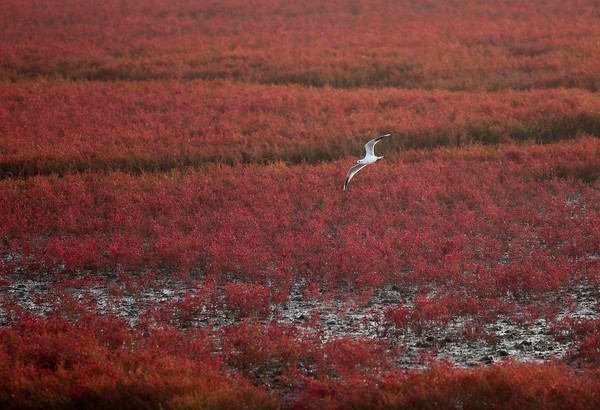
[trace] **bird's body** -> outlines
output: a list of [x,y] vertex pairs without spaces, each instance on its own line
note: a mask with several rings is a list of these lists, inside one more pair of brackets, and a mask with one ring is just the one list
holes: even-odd
[[364,155],[366,156],[362,159],[357,161],[357,163],[368,165],[374,163],[379,160],[383,158],[381,155],[381,157],[374,155]]
[[350,181],[356,173],[368,165],[374,163],[383,158],[383,156],[376,156],[374,153],[374,148],[377,143],[382,140],[389,137],[392,134],[386,134],[369,141],[365,144],[365,150],[366,152],[365,157],[357,161],[357,164],[350,168],[347,174],[343,188],[344,191],[348,185]]

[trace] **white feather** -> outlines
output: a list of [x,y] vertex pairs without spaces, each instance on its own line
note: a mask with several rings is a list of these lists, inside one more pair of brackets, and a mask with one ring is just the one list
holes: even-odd
[[391,136],[391,134],[386,134],[369,141],[365,144],[365,149],[366,153],[364,158],[358,160],[356,165],[352,166],[348,172],[344,183],[343,190],[345,190],[348,184],[355,174],[368,165],[374,163],[383,157],[376,156],[374,152],[374,148],[377,143],[382,140]]

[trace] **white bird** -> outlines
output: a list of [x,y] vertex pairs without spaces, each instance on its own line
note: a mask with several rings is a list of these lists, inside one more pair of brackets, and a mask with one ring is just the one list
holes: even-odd
[[391,134],[385,134],[369,141],[365,144],[365,148],[366,152],[365,157],[357,161],[357,164],[350,168],[347,174],[343,188],[343,190],[346,190],[347,185],[356,173],[368,165],[374,163],[379,160],[383,158],[383,156],[376,156],[374,153],[374,148],[377,143],[382,140],[391,136]]

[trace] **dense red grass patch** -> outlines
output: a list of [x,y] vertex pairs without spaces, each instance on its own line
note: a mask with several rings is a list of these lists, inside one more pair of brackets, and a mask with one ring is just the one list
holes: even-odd
[[[435,280],[439,276],[442,287],[452,273],[464,279],[465,270],[476,276],[482,290],[519,293],[530,288],[558,286],[571,275],[573,263],[579,264],[576,271],[595,260],[587,258],[597,253],[599,147],[596,139],[581,139],[573,142],[543,146],[521,147],[508,145],[497,148],[444,149],[431,152],[411,151],[361,174],[345,194],[340,190],[345,170],[353,160],[315,166],[291,167],[280,164],[234,168],[219,165],[202,171],[134,176],[120,173],[76,175],[54,178],[41,177],[1,181],[0,213],[4,253],[15,256],[3,265],[5,271],[40,269],[48,273],[82,270],[121,270],[126,272],[163,268],[183,273],[196,272],[222,278],[233,275],[250,282],[266,283],[283,272],[320,281],[334,287],[353,287],[408,278]],[[483,281],[491,271],[498,282],[493,287]],[[539,269],[546,273],[537,280],[533,273]]]
[[83,315],[76,323],[59,318],[45,320],[24,316],[7,329],[0,329],[0,359],[2,378],[0,382],[0,404],[3,408],[66,407],[111,407],[130,408],[166,406],[170,408],[195,407],[229,408],[239,406],[275,408],[278,400],[252,385],[245,379],[226,375],[220,360],[211,354],[215,347],[201,330],[183,334],[174,329],[149,328],[132,330],[125,322],[116,318],[102,318],[95,315]]
[[[263,406],[317,403],[337,408],[352,405],[424,405],[434,398],[475,405],[505,398],[511,406],[554,400],[554,394],[566,395],[576,408],[587,402],[572,398],[575,391],[597,389],[593,371],[598,359],[592,321],[559,320],[556,313],[569,307],[559,295],[561,289],[583,283],[597,283],[600,215],[598,177],[598,139],[589,138],[541,146],[504,145],[497,147],[445,148],[432,151],[413,151],[361,173],[345,193],[339,189],[349,160],[315,166],[216,166],[205,170],[136,176],[120,173],[41,177],[0,181],[0,223],[2,238],[2,271],[9,283],[17,278],[52,275],[64,282],[37,300],[51,310],[49,320],[29,317],[9,298],[3,304],[10,326],[2,330],[5,368],[3,401],[11,406],[75,404],[97,399],[118,406],[134,397],[168,406],[209,405],[227,407],[233,400]],[[555,324],[556,337],[577,342],[569,358],[592,369],[589,374],[560,380],[561,364],[538,367],[509,364],[498,368],[466,371],[444,368],[420,374],[402,373],[395,362],[404,349],[389,342],[405,332],[425,334],[446,329],[452,320],[462,320],[464,342],[494,342],[485,327],[501,316],[531,323],[540,318]],[[315,321],[309,317],[301,326],[277,325],[277,312],[286,305],[293,283],[306,283],[305,298],[344,298],[351,304],[367,304],[374,290],[392,286],[412,288],[417,296],[412,304],[391,304],[379,319],[384,338],[369,341],[342,337],[323,344]],[[97,316],[97,301],[70,297],[68,286],[96,286],[96,282],[66,281],[66,275],[114,276],[138,293],[166,274],[197,290],[169,303],[151,304],[133,329],[117,318]],[[222,327],[198,327],[197,318],[208,313],[235,321]],[[526,390],[518,381],[533,372],[555,384],[552,389],[540,383]]]
[[366,135],[391,132],[395,137],[387,142],[385,150],[388,154],[407,147],[428,148],[444,145],[465,145],[475,142],[490,144],[512,141],[550,142],[574,137],[582,133],[600,136],[600,99],[597,94],[579,90],[509,91],[493,93],[476,92],[410,91],[393,89],[375,90],[339,90],[276,86],[245,85],[219,82],[163,83],[40,83],[0,86],[0,132],[7,137],[0,148],[0,177],[85,171],[105,171],[120,170],[128,172],[161,171],[216,162],[234,165],[280,161],[291,163],[315,163],[354,155],[361,150]]
[[[437,365],[424,372],[394,370],[389,353],[372,343],[347,339],[324,343],[315,338],[303,337],[293,330],[275,326],[264,327],[243,323],[219,335],[223,344],[222,359],[212,356],[214,339],[201,330],[182,332],[175,329],[141,326],[134,330],[116,318],[85,315],[74,323],[60,318],[42,319],[24,316],[9,328],[0,329],[0,403],[5,408],[55,407],[93,407],[149,408],[236,407],[278,408],[282,406],[297,408],[346,408],[350,407],[405,408],[455,407],[478,408],[494,405],[505,408],[546,407],[590,408],[598,406],[599,380],[597,370],[576,371],[563,364],[526,365],[510,362],[485,368],[459,369],[444,365]],[[273,385],[252,385],[253,375],[274,368],[284,369],[271,379]],[[288,396],[264,392],[277,386]],[[226,373],[225,365],[237,367],[238,371]]]
[[274,1],[254,1],[198,2],[190,0],[174,2],[166,0],[146,2],[112,0],[103,2],[63,0],[44,4],[10,0],[1,5],[0,79],[17,80],[37,77],[104,80],[203,79],[225,78],[248,82],[271,83],[296,83],[304,85],[352,87],[361,86],[395,86],[406,88],[480,89],[574,87],[598,90],[597,67],[600,63],[600,52],[595,42],[600,33],[596,1],[563,2],[556,0],[539,3],[461,1],[453,3],[437,1],[432,2],[339,0],[326,2],[311,0],[297,4]]

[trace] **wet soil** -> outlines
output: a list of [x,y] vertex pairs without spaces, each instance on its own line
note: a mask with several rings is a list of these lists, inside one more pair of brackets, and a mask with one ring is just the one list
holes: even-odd
[[[271,322],[300,327],[319,334],[323,342],[345,336],[359,338],[384,340],[402,352],[397,361],[404,368],[423,368],[431,361],[446,360],[455,365],[468,367],[511,359],[523,362],[541,362],[564,357],[573,342],[556,340],[552,331],[552,323],[540,318],[530,321],[516,320],[507,316],[498,316],[495,321],[486,323],[482,330],[488,336],[471,339],[464,337],[469,318],[455,317],[442,326],[431,326],[424,329],[405,328],[399,329],[383,325],[381,318],[388,307],[401,305],[410,308],[416,295],[416,289],[383,288],[377,291],[361,303],[351,300],[306,298],[303,283],[294,286],[286,303],[282,305],[273,305],[268,318],[255,318],[265,324]],[[101,314],[113,314],[125,318],[135,327],[141,316],[163,309],[169,310],[173,303],[195,294],[198,289],[176,282],[153,284],[142,288],[105,280],[90,283],[84,279],[71,281],[68,285],[60,284],[54,279],[23,278],[15,275],[4,279],[0,291],[0,326],[10,326],[10,305],[40,316],[48,316],[57,305],[56,301],[66,296],[89,305]],[[569,301],[555,318],[554,323],[569,317],[576,319],[597,319],[599,290],[592,285],[583,283],[561,290],[560,299]],[[194,311],[193,317],[184,322],[174,319],[174,325],[184,328],[192,326],[210,326],[216,329],[239,322],[243,319],[221,307],[208,309],[204,308]]]

